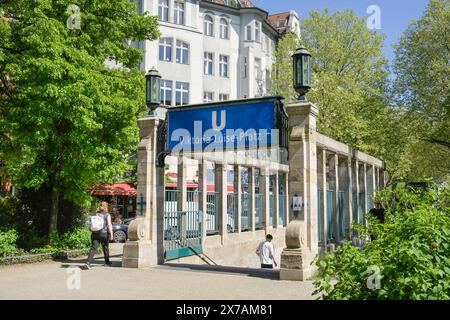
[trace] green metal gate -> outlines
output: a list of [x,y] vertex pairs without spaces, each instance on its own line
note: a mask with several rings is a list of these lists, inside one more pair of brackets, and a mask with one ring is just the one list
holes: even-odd
[[188,195],[188,201],[187,206],[188,210],[184,211],[176,211],[179,194],[179,190],[166,190],[165,194],[164,221],[164,256],[165,260],[171,260],[202,253],[203,249],[202,244],[202,236],[203,232],[202,219],[202,211],[198,209],[198,202],[196,201],[198,194],[197,192]]

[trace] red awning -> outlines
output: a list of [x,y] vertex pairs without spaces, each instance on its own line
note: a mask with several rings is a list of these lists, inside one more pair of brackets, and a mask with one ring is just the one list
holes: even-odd
[[126,183],[118,183],[116,184],[111,185],[105,184],[97,185],[94,189],[91,194],[94,196],[126,196],[135,197],[136,195],[136,188],[134,185]]

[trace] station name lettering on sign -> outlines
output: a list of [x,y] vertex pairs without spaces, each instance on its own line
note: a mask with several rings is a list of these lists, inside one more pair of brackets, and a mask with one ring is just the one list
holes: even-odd
[[272,99],[271,101],[247,102],[226,105],[222,104],[216,106],[196,107],[185,107],[169,110],[168,115],[168,145],[169,151],[173,152],[185,150],[202,151],[211,151],[219,149],[230,150],[249,148],[256,148],[272,146],[278,143],[278,131],[275,126],[275,109],[277,101]]

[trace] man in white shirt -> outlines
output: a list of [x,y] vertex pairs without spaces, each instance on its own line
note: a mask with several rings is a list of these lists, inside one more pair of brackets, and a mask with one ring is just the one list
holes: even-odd
[[259,244],[257,248],[256,253],[260,258],[261,264],[261,268],[273,269],[273,264],[277,266],[277,264],[274,257],[274,247],[272,243],[271,242],[273,238],[273,236],[269,234],[266,234],[266,239]]

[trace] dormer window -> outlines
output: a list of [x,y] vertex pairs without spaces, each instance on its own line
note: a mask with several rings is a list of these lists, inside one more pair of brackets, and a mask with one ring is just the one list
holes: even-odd
[[277,26],[282,27],[286,27],[286,20],[279,20],[279,25]]

